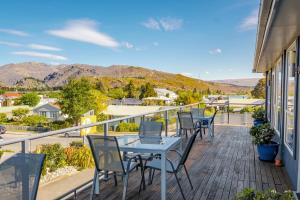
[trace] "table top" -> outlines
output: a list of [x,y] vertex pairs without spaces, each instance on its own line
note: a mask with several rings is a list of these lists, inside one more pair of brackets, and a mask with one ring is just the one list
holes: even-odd
[[181,139],[180,137],[162,137],[161,140],[156,141],[158,142],[153,142],[153,140],[148,143],[148,141],[145,141],[137,135],[123,135],[125,136],[121,136],[117,137],[119,145],[120,150],[123,151],[133,152],[142,153],[161,153],[166,152],[176,145],[180,143]]

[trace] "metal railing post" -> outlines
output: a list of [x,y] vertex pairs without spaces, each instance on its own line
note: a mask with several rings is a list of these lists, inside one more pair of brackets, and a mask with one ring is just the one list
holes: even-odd
[[164,113],[165,125],[165,136],[168,136],[168,126],[169,120],[168,113],[167,109]]
[[[108,123],[105,123],[104,126],[104,136],[108,136],[108,129],[109,131]],[[106,181],[109,180],[108,171],[105,171],[104,176],[104,178],[102,178]]]
[[31,141],[27,140],[25,140],[21,142],[22,148],[21,146],[22,152],[23,153],[29,153],[30,151],[30,147],[29,142]]
[[230,122],[230,118],[229,120],[230,116],[230,112],[229,114],[230,110],[230,108],[229,99],[228,101],[227,114],[227,122],[229,125]]

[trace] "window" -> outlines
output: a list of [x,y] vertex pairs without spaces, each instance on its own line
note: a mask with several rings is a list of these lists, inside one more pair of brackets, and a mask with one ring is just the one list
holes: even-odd
[[282,76],[282,64],[280,59],[277,63],[276,68],[276,95],[275,99],[276,103],[275,108],[275,113],[276,117],[275,128],[280,135],[281,127],[281,103],[282,91],[281,93],[282,85],[282,80],[281,82]]
[[47,116],[47,112],[45,111],[40,111],[40,116],[48,117]]
[[50,112],[50,118],[55,118],[55,120],[58,116],[58,113],[56,112]]
[[267,105],[267,118],[269,122],[271,119],[271,74],[272,76],[271,71],[269,71],[267,75],[267,80],[266,84],[267,90],[267,97],[266,101]]
[[286,88],[286,93],[287,99],[286,97],[285,114],[286,118],[285,133],[285,142],[290,149],[291,150],[295,149],[294,148],[295,129],[294,125],[295,125],[295,81],[296,59],[296,46],[295,41],[287,51],[286,56],[287,56],[286,71],[286,77],[287,81]]

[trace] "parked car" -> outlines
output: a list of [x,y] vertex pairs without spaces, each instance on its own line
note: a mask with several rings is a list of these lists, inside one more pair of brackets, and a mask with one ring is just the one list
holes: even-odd
[[74,131],[70,131],[65,133],[64,136],[67,137],[80,137],[80,130],[76,130]]
[[5,134],[7,130],[5,126],[1,126],[0,124],[0,135],[3,134]]

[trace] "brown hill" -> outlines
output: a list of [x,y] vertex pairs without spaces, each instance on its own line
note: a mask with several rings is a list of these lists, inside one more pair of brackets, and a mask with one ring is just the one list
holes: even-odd
[[[91,77],[102,80],[106,87],[110,88],[114,87],[123,86],[129,82],[129,80],[133,80],[137,87],[147,82],[151,83],[158,87],[168,88],[174,90],[182,90],[187,89],[191,90],[195,88],[199,90],[220,90],[226,93],[248,92],[251,88],[245,87],[235,86],[223,83],[214,83],[188,77],[179,74],[175,74],[153,70],[141,67],[121,65],[115,65],[108,67],[96,66],[81,64],[77,64],[53,66],[41,63],[21,63],[19,64],[11,64],[0,67],[0,73],[5,73],[7,76],[1,76],[2,79],[0,79],[3,83],[16,86],[17,81],[22,80],[27,77],[34,77],[35,79],[43,81],[42,83],[50,87],[60,87],[67,83],[69,79],[83,77]],[[38,82],[33,83],[31,79],[29,85],[36,85]],[[23,80],[22,86],[27,87]]]
[[1,66],[0,67],[0,82],[8,86],[13,86],[18,81],[24,78],[29,77],[33,77],[40,80],[43,80],[45,76],[56,71],[56,67],[42,63],[32,62],[23,62],[25,63],[9,64]]

